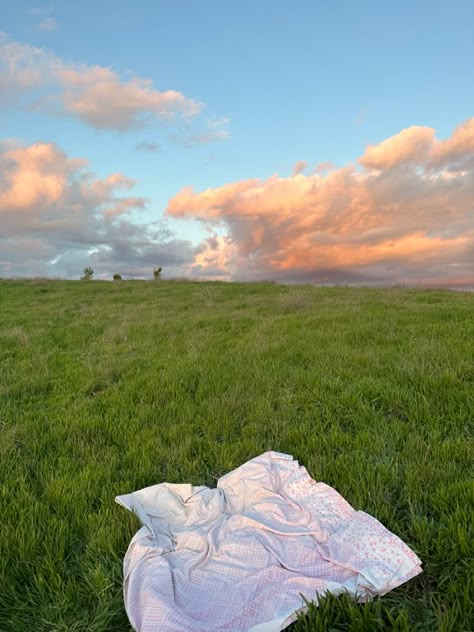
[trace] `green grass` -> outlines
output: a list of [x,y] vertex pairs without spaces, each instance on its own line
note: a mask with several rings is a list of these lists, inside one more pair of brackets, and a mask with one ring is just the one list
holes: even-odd
[[436,630],[458,632],[471,630],[474,622],[472,436],[474,413],[474,295],[435,290],[286,287],[277,285],[173,282],[124,282],[0,281],[0,631],[90,632],[130,630],[122,603],[121,565],[126,548],[138,525],[136,518],[114,504],[114,496],[162,481],[214,485],[219,476],[268,449],[290,453],[307,467],[312,476],[333,486],[355,507],[371,513],[409,544],[424,561],[424,573],[376,602],[359,606],[347,599],[329,599],[295,624],[294,631]]

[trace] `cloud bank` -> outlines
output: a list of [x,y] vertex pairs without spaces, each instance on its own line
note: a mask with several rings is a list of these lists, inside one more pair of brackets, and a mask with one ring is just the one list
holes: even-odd
[[183,274],[184,269],[194,260],[196,249],[189,241],[174,239],[162,223],[142,224],[138,219],[148,200],[131,194],[135,181],[120,173],[114,173],[104,178],[99,178],[87,170],[88,162],[80,158],[71,158],[55,144],[40,143],[25,147],[11,142],[0,147],[0,277],[21,276],[78,276],[86,265],[90,265],[109,279],[116,270],[126,276],[151,277],[153,265],[162,265],[168,274]]
[[[0,33],[0,106],[20,106],[30,109],[42,111],[54,116],[70,116],[96,129],[123,131],[141,127],[151,119],[171,119],[177,116],[192,118],[201,112],[204,105],[174,90],[158,91],[150,80],[137,77],[123,79],[112,69],[96,65],[93,66],[65,61],[51,53],[30,45],[10,40],[5,34]],[[46,18],[47,23],[52,26],[51,18]]]
[[211,235],[198,245],[174,237],[163,222],[144,223],[141,213],[149,201],[133,193],[136,182],[120,172],[100,178],[93,173],[86,159],[71,157],[55,144],[42,142],[25,147],[15,141],[0,142],[0,276],[32,276],[39,275],[78,276],[87,264],[108,278],[116,271],[126,276],[150,278],[154,265],[162,265],[168,276],[187,276],[242,280],[272,279],[283,282],[338,283],[377,285],[400,283],[474,288],[474,118],[456,128],[449,139],[438,140],[432,128],[413,126],[379,143],[368,146],[356,163],[339,168],[326,162],[305,176],[306,162],[296,163],[292,176],[238,181],[197,193],[189,186],[168,201],[168,216],[199,219]]
[[265,180],[253,179],[236,182],[199,192],[188,186],[169,201],[167,211],[168,216],[200,219],[215,235],[202,244],[194,259],[193,271],[198,274],[248,280],[271,279],[289,282],[380,284],[397,283],[474,287],[474,117],[456,128],[448,140],[438,140],[432,127],[412,126],[375,145],[368,146],[356,163],[340,168],[329,167],[306,176],[302,174],[304,162],[296,163],[293,176],[285,178],[275,175]]

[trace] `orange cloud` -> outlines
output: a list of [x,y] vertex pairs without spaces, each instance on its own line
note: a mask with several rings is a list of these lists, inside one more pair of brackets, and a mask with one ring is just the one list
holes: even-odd
[[474,286],[474,171],[473,118],[457,128],[448,140],[438,141],[432,128],[412,127],[374,146],[370,146],[359,161],[362,169],[352,165],[306,176],[299,173],[286,178],[275,175],[265,180],[254,179],[231,183],[198,193],[188,186],[169,201],[167,211],[169,216],[197,218],[224,236],[196,257],[195,262],[200,275],[217,267],[231,279],[253,279],[272,278],[290,281],[320,281],[370,283],[412,282],[433,283],[450,279],[453,285],[468,280]]
[[200,112],[202,105],[185,97],[181,93],[171,90],[163,92],[154,89],[151,80],[133,78],[125,82],[120,80],[116,73],[107,68],[94,66],[76,69],[66,68],[57,71],[57,78],[63,89],[62,104],[64,111],[95,127],[117,129],[122,130],[139,125],[147,115],[162,118],[169,118],[179,114],[194,116]]
[[438,166],[446,164],[452,164],[470,158],[472,160],[474,153],[474,116],[458,127],[453,133],[450,139],[436,143],[431,154],[431,163]]
[[[190,117],[196,116],[202,109],[203,105],[175,90],[160,91],[155,88],[150,80],[134,77],[124,81],[110,68],[67,62],[46,51],[23,43],[12,41],[0,32],[0,101],[5,101],[7,105],[30,96],[29,107],[46,110],[52,114],[60,116],[68,115],[96,128],[104,129],[125,130],[141,125],[151,118],[167,119],[179,115]],[[39,88],[50,90],[46,97],[37,93]]]
[[69,174],[83,165],[83,161],[70,160],[56,149],[53,145],[41,143],[25,148],[16,148],[5,152],[1,155],[0,164],[4,169],[3,185],[0,191],[0,212],[28,212],[40,207],[57,203],[60,199]]
[[406,129],[374,146],[370,145],[366,150],[364,154],[358,161],[365,167],[379,169],[388,169],[402,163],[423,163],[429,154],[433,143],[435,130],[429,127],[412,126]]
[[303,160],[302,160],[295,162],[293,169],[293,176],[303,173],[308,166],[307,162]]
[[360,164],[367,168],[380,169],[385,170],[400,165],[416,164],[434,168],[448,165],[452,166],[467,159],[471,159],[474,151],[474,118],[471,118],[456,128],[449,139],[440,141],[435,138],[435,129],[428,127],[413,126],[402,131],[374,146],[369,145],[364,154],[359,160]]

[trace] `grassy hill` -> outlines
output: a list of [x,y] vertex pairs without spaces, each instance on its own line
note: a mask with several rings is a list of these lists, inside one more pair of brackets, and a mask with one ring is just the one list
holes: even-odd
[[306,466],[312,476],[335,487],[355,508],[368,511],[407,542],[424,561],[424,574],[372,604],[357,606],[346,600],[330,600],[294,626],[294,630],[415,630],[468,631],[474,622],[472,439],[474,412],[474,294],[432,290],[288,287],[275,285],[174,282],[72,282],[66,281],[0,281],[0,631],[90,632],[130,630],[121,598],[123,555],[139,523],[114,503],[114,496],[162,481],[214,485],[218,477],[267,449],[290,453]]

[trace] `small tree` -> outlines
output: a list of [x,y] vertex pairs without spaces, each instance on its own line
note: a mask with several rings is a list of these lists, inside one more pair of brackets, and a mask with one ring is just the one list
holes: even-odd
[[118,273],[114,273],[113,278],[114,281],[121,281],[122,279],[121,275]]
[[162,267],[155,267],[153,271],[154,279],[156,281],[161,279],[161,277]]
[[91,280],[93,277],[94,272],[92,268],[93,267],[86,267],[85,269],[84,267],[83,277],[82,275],[81,280]]

